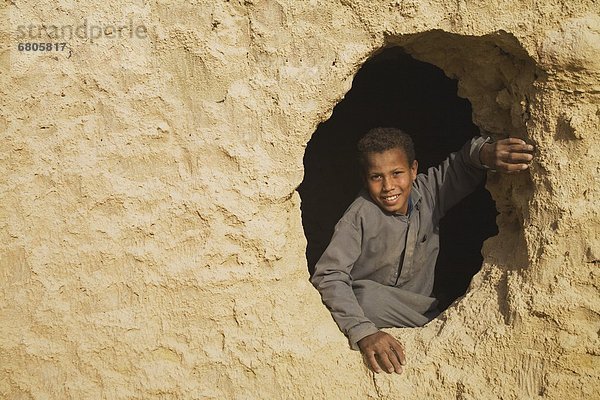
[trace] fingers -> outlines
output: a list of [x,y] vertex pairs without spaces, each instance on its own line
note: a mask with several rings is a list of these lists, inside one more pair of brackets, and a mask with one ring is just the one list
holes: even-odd
[[523,163],[527,163],[533,160],[533,155],[529,153],[519,152],[504,151],[500,151],[498,155],[498,160],[502,162],[513,164]]
[[379,361],[380,366],[389,374],[395,371],[395,368],[393,364],[390,360],[390,358],[394,357],[395,359],[395,355],[391,356],[391,354],[390,356],[391,350],[389,350],[377,355],[377,358]]
[[504,153],[514,153],[519,154],[526,153],[530,153],[534,151],[534,146],[531,145],[520,139],[512,138],[508,138],[499,141],[495,143],[495,151],[497,154]]
[[377,373],[384,371],[389,374],[395,372],[399,375],[402,371],[402,365],[403,361],[400,361],[400,358],[396,351],[391,348],[389,350],[383,351],[379,353],[373,353],[367,356],[367,362],[370,369]]
[[522,153],[530,153],[534,151],[534,147],[532,145],[528,144],[521,140],[520,143],[498,143],[496,147],[496,152]]
[[402,346],[395,338],[391,345],[391,349],[395,354],[396,355],[400,365],[405,365],[406,363],[405,357],[404,350]]
[[389,359],[393,367],[392,371],[389,372],[395,372],[399,375],[402,371],[402,366],[404,363],[404,356],[397,353],[397,351],[392,348],[390,351],[391,357],[390,355]]
[[495,165],[495,169],[510,174],[519,172],[529,168],[529,163],[534,159],[532,152],[534,151],[534,147],[521,139],[515,138],[508,138],[496,141],[493,156],[493,165]]
[[401,344],[392,336],[384,332],[378,332],[361,339],[358,343],[367,365],[371,370],[377,373],[384,371],[388,373],[397,372],[399,375],[403,370],[402,366],[405,362],[404,350]]
[[514,173],[519,172],[525,170],[529,167],[529,163],[533,160],[533,156],[529,153],[525,153],[511,152],[506,151],[498,153],[496,164],[497,162],[497,169],[507,173]]
[[515,164],[499,162],[498,165],[497,170],[501,171],[508,174],[512,174],[520,172],[529,168],[529,164]]
[[524,140],[517,138],[511,137],[507,137],[509,138],[502,139],[497,141],[496,143],[510,145],[527,145],[527,144]]
[[367,360],[367,364],[371,370],[377,373],[381,373],[381,369],[378,362],[376,358],[376,353],[372,353],[367,355],[366,356]]

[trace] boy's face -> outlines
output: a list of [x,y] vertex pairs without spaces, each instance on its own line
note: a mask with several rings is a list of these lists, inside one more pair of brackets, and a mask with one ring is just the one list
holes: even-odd
[[413,182],[416,178],[417,174],[418,164],[416,159],[411,166],[404,151],[399,148],[393,148],[380,153],[374,152],[367,154],[367,165],[365,173],[366,185],[368,191],[373,201],[377,204],[384,210],[391,213],[407,214],[408,208],[408,201]]

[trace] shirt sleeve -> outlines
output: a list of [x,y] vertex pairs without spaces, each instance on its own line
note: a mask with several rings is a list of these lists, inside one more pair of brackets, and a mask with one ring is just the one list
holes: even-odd
[[351,269],[361,253],[361,230],[357,225],[342,218],[337,224],[332,238],[329,245],[317,263],[311,282],[320,293],[323,302],[329,310],[340,329],[348,338],[351,347],[356,350],[358,349],[357,341],[378,331],[375,325],[365,315],[357,300],[352,288]]
[[474,191],[485,175],[485,168],[482,164],[479,157],[479,153],[482,147],[486,142],[486,138],[482,137],[478,137],[470,140],[458,151],[452,154],[438,166],[429,168],[426,174],[418,176],[419,186],[424,187],[432,197],[435,204],[434,213],[434,219],[437,223],[452,207],[469,194]]

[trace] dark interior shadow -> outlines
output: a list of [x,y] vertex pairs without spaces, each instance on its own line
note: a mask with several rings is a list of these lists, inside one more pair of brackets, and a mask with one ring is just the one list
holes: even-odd
[[[413,137],[419,166],[419,172],[444,160],[448,154],[459,149],[467,140],[479,134],[479,129],[471,122],[471,104],[457,96],[457,81],[448,78],[437,66],[415,60],[398,47],[383,50],[364,64],[355,77],[352,88],[336,107],[330,119],[320,124],[307,145],[304,159],[305,177],[298,189],[302,202],[301,206],[304,231],[308,242],[306,254],[310,274],[328,244],[335,225],[361,188],[356,153],[356,142],[372,127],[389,126],[401,128]],[[480,252],[483,240],[498,233],[495,218],[497,214],[493,200],[482,184],[477,190],[449,212],[441,222],[440,231],[441,250],[436,267],[435,293],[443,310],[466,291],[472,277],[481,268],[482,258]]]

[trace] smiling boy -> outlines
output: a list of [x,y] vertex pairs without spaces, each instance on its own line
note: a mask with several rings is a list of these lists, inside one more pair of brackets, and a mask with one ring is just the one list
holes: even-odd
[[376,128],[369,131],[358,143],[359,157],[363,172],[365,188],[348,208],[336,226],[329,245],[317,263],[311,281],[321,294],[322,299],[353,349],[360,349],[369,367],[376,372],[384,371],[400,373],[405,360],[403,347],[395,338],[379,329],[389,327],[412,327],[423,326],[438,314],[437,301],[432,295],[435,265],[439,251],[439,222],[446,212],[476,188],[485,175],[485,169],[494,169],[509,174],[527,169],[532,157],[533,147],[519,139],[511,138],[492,143],[486,137],[474,138],[436,167],[429,168],[426,173],[417,174],[418,166],[411,137],[397,128]]

